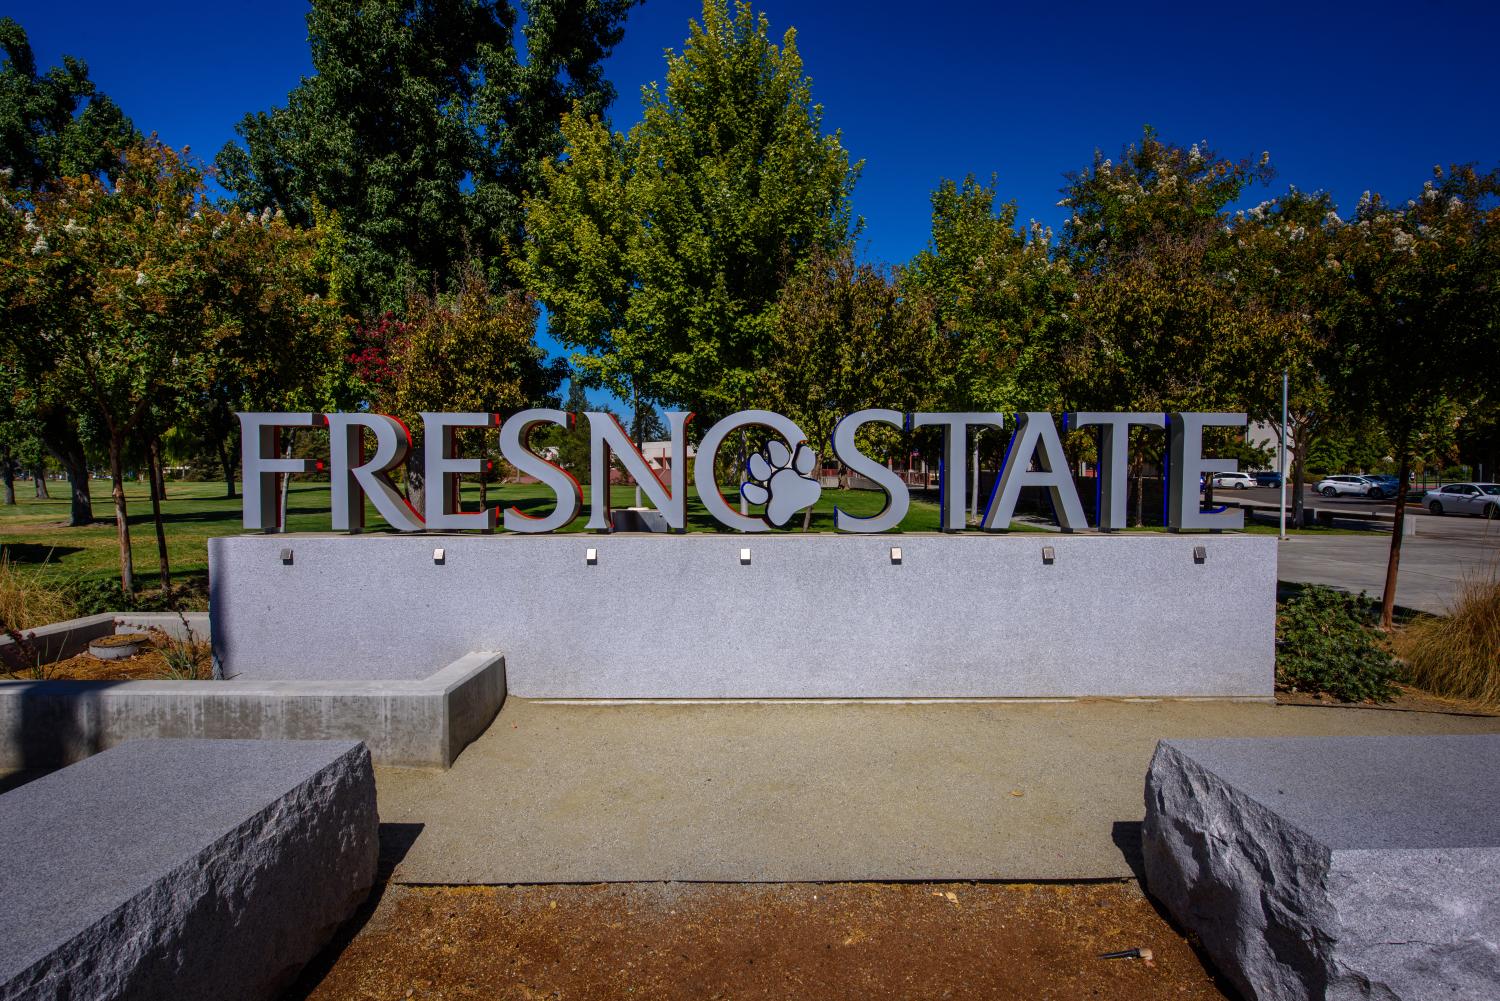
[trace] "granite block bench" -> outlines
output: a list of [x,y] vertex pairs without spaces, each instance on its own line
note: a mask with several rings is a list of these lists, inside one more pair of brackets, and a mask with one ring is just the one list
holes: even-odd
[[1147,776],[1143,850],[1147,887],[1181,926],[1195,933],[1220,970],[1248,999],[1404,999],[1500,997],[1500,735],[1169,740],[1159,743]]
[[356,741],[181,740],[130,741],[0,796],[0,1000],[49,999],[267,999],[277,996],[366,897],[375,879],[378,847],[375,790],[369,753]]

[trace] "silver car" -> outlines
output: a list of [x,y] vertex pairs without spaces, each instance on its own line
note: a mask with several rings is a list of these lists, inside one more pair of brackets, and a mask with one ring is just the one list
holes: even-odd
[[1477,515],[1492,519],[1500,518],[1500,483],[1453,483],[1427,493],[1425,502],[1430,512],[1435,515],[1450,514],[1460,514]]
[[1315,491],[1329,498],[1342,495],[1367,496],[1371,491],[1371,482],[1363,476],[1355,475],[1332,475],[1324,478],[1315,485]]

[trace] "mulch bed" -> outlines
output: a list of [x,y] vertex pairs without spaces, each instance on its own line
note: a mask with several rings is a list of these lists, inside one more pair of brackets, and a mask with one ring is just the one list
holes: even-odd
[[[870,998],[1189,999],[1233,997],[1133,883],[1051,884],[712,884],[656,883],[479,887],[389,887],[359,933],[328,951],[289,996],[320,1001],[395,999],[692,999],[865,999]],[[1101,959],[1101,953],[1147,947],[1153,960]]]
[[[105,660],[84,652],[68,659],[42,665],[42,680],[122,681],[129,680],[161,680],[171,678],[172,673],[161,651],[172,641],[160,629],[153,629],[148,632],[150,638],[135,656],[117,660]],[[207,645],[200,643],[197,648],[198,679],[209,679],[212,675],[211,654]],[[38,680],[30,670],[0,675],[1,680]]]

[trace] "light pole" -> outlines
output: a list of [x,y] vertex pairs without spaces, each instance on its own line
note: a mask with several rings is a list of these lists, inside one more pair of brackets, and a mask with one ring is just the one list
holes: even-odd
[[1280,503],[1279,540],[1284,542],[1287,538],[1286,521],[1287,488],[1286,474],[1288,443],[1288,404],[1289,370],[1284,369],[1283,378],[1282,411],[1282,421],[1279,456]]

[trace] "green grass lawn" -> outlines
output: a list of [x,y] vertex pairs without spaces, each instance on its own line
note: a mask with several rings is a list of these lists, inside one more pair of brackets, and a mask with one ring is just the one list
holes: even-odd
[[[0,508],[0,543],[13,570],[44,574],[60,582],[118,576],[116,535],[107,480],[93,482],[97,522],[81,528],[67,527],[68,505],[66,483],[49,483],[54,500],[34,500],[29,483],[17,483],[18,506]],[[171,482],[163,508],[174,580],[206,579],[208,537],[241,533],[241,498],[226,498],[223,482]],[[126,492],[138,587],[158,587],[158,562],[147,487],[143,482],[127,484]],[[288,529],[293,532],[325,532],[331,530],[327,483],[293,481],[288,498]],[[835,505],[855,516],[873,516],[883,504],[884,495],[875,491],[825,489],[813,512],[811,532],[832,532]],[[534,484],[490,486],[488,504],[516,507],[530,514],[544,514],[553,504],[548,488]],[[915,497],[899,531],[906,533],[938,531],[939,515],[936,503]],[[728,532],[712,518],[690,487],[688,507],[689,532]],[[633,505],[635,492],[631,486],[612,487],[611,502],[616,509]],[[466,510],[479,509],[478,485],[465,483],[463,496]],[[390,530],[368,502],[365,521],[370,531]],[[1301,529],[1297,534],[1358,534],[1360,529]],[[585,533],[586,512],[562,531]],[[1249,524],[1246,532],[1275,533],[1275,526]],[[1039,527],[1016,522],[1013,531],[1043,531]],[[800,515],[782,531],[802,531]],[[1162,531],[1149,527],[1130,531]],[[733,501],[733,487],[724,492]]]
[[[0,542],[14,570],[33,570],[67,580],[90,577],[112,577],[118,575],[118,550],[108,481],[93,481],[95,515],[100,519],[88,527],[67,527],[69,508],[66,483],[49,483],[54,500],[31,499],[30,483],[17,483],[18,506],[0,508]],[[226,498],[223,482],[170,482],[162,507],[174,580],[207,575],[207,538],[242,533],[241,498]],[[126,485],[127,505],[138,586],[150,588],[158,586],[156,546],[147,484],[140,482]],[[287,529],[293,532],[326,532],[331,529],[327,483],[293,481],[288,494]],[[832,532],[834,506],[856,516],[871,516],[881,509],[885,495],[872,491],[826,489],[815,507],[809,530],[816,532]],[[553,506],[551,490],[539,484],[492,486],[487,496],[490,506],[514,506],[530,515],[543,514]],[[915,498],[899,530],[906,532],[938,531],[939,519],[937,505]],[[687,525],[691,532],[728,531],[708,514],[690,487]],[[616,509],[633,505],[636,496],[632,486],[611,487],[611,504]],[[477,484],[464,484],[464,509],[479,510],[479,492]],[[390,531],[388,526],[367,501],[367,531]],[[561,532],[586,532],[587,506],[583,514]],[[789,528],[780,531],[802,531],[800,514]],[[725,494],[734,502],[732,486]]]

